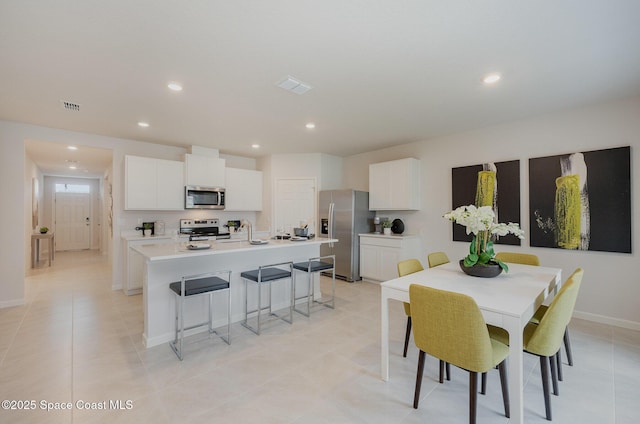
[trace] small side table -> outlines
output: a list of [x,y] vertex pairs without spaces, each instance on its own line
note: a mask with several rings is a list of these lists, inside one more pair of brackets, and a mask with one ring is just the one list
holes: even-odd
[[55,245],[54,232],[49,232],[44,234],[40,233],[34,234],[31,235],[31,250],[32,268],[36,267],[40,257],[40,240],[46,240],[49,242],[48,249],[48,266],[51,266],[51,262],[54,258]]

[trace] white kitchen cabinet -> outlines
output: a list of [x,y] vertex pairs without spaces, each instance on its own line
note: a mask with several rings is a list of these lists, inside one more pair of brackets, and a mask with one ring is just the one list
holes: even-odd
[[421,255],[420,240],[417,236],[409,235],[404,236],[400,235],[393,235],[389,236],[374,234],[360,234],[360,273],[361,277],[368,280],[385,281],[398,277],[397,270],[397,263],[403,260],[413,258],[422,260]]
[[369,165],[369,210],[420,210],[420,160],[413,158],[406,158],[398,160],[372,164]]
[[185,177],[186,185],[206,187],[226,187],[225,168],[225,159],[199,155],[189,154],[185,154]]
[[184,210],[184,166],[182,162],[134,156],[125,156],[125,210]]
[[128,295],[134,295],[142,292],[144,273],[144,257],[130,248],[133,246],[146,245],[152,244],[167,243],[175,241],[171,236],[152,236],[148,237],[136,236],[122,236],[123,246],[123,283],[122,281],[123,292]]
[[260,171],[231,168],[226,168],[225,210],[230,211],[262,211],[262,206],[263,173]]

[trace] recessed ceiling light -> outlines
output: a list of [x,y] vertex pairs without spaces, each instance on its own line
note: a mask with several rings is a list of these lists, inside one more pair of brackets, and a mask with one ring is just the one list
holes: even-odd
[[316,125],[313,123],[308,123],[305,125],[307,129],[315,129]]
[[254,149],[259,149],[260,147],[260,145],[256,143],[255,143],[250,146]]
[[172,82],[167,85],[167,87],[171,90],[177,92],[182,91],[183,87],[179,84],[175,82]]
[[74,170],[77,169],[77,166],[73,165],[71,165],[67,168]]
[[141,122],[143,121],[139,122],[138,121],[138,126],[145,128],[149,127],[149,123],[145,122]]
[[483,83],[489,85],[494,84],[501,80],[501,75],[497,73],[487,74],[483,79]]
[[70,145],[66,147],[68,148],[66,149],[73,150],[78,150],[78,147]]

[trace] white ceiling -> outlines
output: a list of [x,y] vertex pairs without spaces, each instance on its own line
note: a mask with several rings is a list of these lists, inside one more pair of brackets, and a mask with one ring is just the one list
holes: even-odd
[[[254,157],[273,153],[320,152],[343,156],[491,125],[587,104],[640,94],[640,0],[548,0],[526,1],[498,0],[360,0],[179,1],[157,0],[12,1],[0,2],[0,119],[178,146],[198,145],[219,148],[223,153]],[[314,87],[303,96],[284,91],[275,85],[289,74]],[[481,77],[494,70],[504,75],[497,87],[482,86]],[[60,106],[61,99],[81,104],[80,112],[69,112]],[[184,89],[180,94],[168,91],[168,81],[182,82]],[[145,129],[137,126],[138,121],[148,121],[151,126]],[[305,123],[316,122],[316,130],[306,130]],[[261,144],[261,150],[250,149],[252,142]]]

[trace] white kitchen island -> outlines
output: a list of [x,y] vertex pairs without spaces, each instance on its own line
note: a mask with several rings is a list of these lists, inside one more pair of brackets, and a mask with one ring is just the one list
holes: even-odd
[[[240,275],[243,271],[256,269],[260,266],[289,261],[301,262],[313,257],[319,257],[320,244],[339,241],[334,239],[317,238],[305,241],[269,240],[269,244],[253,245],[245,240],[227,240],[211,241],[211,248],[204,250],[189,250],[184,242],[144,245],[131,247],[145,258],[145,268],[143,285],[144,325],[143,341],[147,348],[173,340],[175,321],[175,299],[168,285],[184,276],[223,270],[231,270],[231,312],[232,322],[237,322],[244,318],[245,287]],[[206,320],[208,298],[203,295],[188,300],[185,310],[186,326]],[[290,295],[280,283],[273,286],[273,310],[284,308],[288,306]],[[214,326],[225,325],[227,306],[223,295],[214,298]],[[250,307],[256,302],[255,296],[249,296]],[[314,293],[319,294],[319,287]],[[300,282],[299,287],[306,286]],[[308,278],[305,274],[300,278]]]

